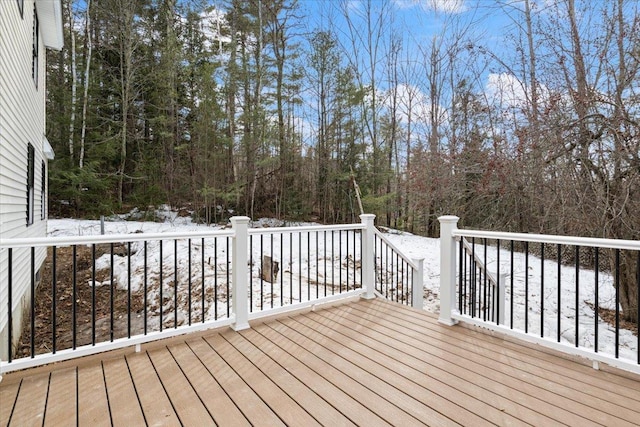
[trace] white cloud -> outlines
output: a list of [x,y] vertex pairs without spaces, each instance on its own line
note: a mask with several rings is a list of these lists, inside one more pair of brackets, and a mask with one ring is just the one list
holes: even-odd
[[425,10],[436,12],[451,13],[464,13],[467,9],[464,0],[395,0],[396,6],[400,9],[409,9],[415,7],[419,7]]
[[524,84],[519,81],[517,77],[511,74],[505,73],[495,74],[497,73],[489,73],[487,83],[485,89],[489,103],[494,104],[501,105],[507,108],[512,108],[521,106],[525,104],[527,99]]

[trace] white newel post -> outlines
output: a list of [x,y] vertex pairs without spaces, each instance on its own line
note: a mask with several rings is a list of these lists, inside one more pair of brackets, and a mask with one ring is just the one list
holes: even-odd
[[362,251],[361,255],[362,269],[362,285],[365,290],[362,298],[369,299],[374,299],[375,284],[374,277],[375,279],[374,247],[374,237],[375,231],[374,226],[375,214],[360,214],[361,221],[364,226],[362,233]]
[[441,264],[440,281],[440,309],[439,322],[451,326],[458,322],[451,317],[452,312],[457,311],[455,304],[456,286],[455,282],[456,274],[456,250],[455,239],[452,235],[452,232],[457,229],[457,223],[459,219],[457,216],[442,216],[438,218],[440,222],[440,245],[441,249],[440,260]]
[[424,288],[423,273],[423,269],[424,257],[419,259],[413,259],[413,261],[417,267],[417,271],[413,274],[412,291],[412,307],[420,309],[423,309],[424,305]]
[[248,288],[249,284],[248,275],[248,225],[251,218],[244,216],[235,216],[230,219],[233,228],[235,232],[235,238],[233,239],[232,256],[232,305],[236,321],[232,324],[232,328],[237,331],[249,328],[248,317]]

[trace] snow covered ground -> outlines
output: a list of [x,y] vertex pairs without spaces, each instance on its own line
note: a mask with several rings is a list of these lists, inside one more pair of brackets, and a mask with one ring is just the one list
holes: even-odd
[[[353,245],[358,233],[311,233],[274,234],[274,240],[268,234],[261,240],[259,235],[254,235],[251,256],[252,308],[270,308],[344,290],[360,281],[359,244]],[[525,279],[528,275],[528,324],[530,333],[540,335],[541,314],[540,303],[544,299],[544,336],[552,338],[556,336],[558,304],[561,308],[561,339],[567,343],[575,343],[575,266],[561,266],[561,302],[557,301],[557,263],[544,260],[544,286],[541,285],[541,259],[530,254],[526,271],[524,254],[516,253],[514,257],[514,284],[513,307],[514,329],[524,329],[524,301]],[[225,317],[228,303],[225,289],[228,282],[227,257],[231,249],[225,238],[218,238],[215,246],[209,239],[204,245],[205,264],[194,262],[189,269],[188,241],[163,242],[163,257],[166,267],[162,273],[164,322],[173,322],[173,300],[177,298],[179,307],[185,307],[188,295],[200,295],[203,274],[207,283],[216,282],[216,292],[206,292],[206,319]],[[411,259],[424,258],[425,310],[439,312],[440,245],[438,240],[390,230],[384,235]],[[174,212],[162,211],[163,222],[105,221],[105,234],[176,232],[223,229],[223,226],[207,226],[193,223],[189,217],[180,217]],[[157,284],[148,289],[148,300],[157,302],[150,311],[159,313],[160,285],[159,241],[148,241],[146,252],[152,256],[145,260],[142,242],[132,242],[131,271],[132,292],[142,288],[145,261],[149,282]],[[595,340],[594,329],[596,319],[593,307],[595,292],[594,272],[582,267],[579,272],[579,346],[593,348]],[[100,221],[65,219],[53,219],[49,221],[49,236],[84,236],[100,234]],[[259,269],[261,244],[264,252],[280,262],[280,274],[274,284],[262,280]],[[599,306],[614,309],[614,289],[611,274],[599,272]],[[615,333],[610,325],[598,318],[598,352],[614,354]],[[637,337],[630,331],[620,330],[620,358],[636,360]],[[114,260],[114,280],[121,289],[127,281],[128,261],[126,256],[116,256]],[[270,219],[260,219],[251,226],[277,229],[281,226],[312,225],[299,223],[283,223]],[[502,249],[500,254],[501,274],[511,270],[509,251]],[[488,269],[495,273],[497,258],[496,247],[487,249]],[[505,319],[511,319],[510,277],[507,277]],[[195,241],[190,244],[193,260],[203,257],[201,242]],[[109,255],[105,254],[97,262],[98,269],[110,267]],[[178,295],[173,294],[174,264],[178,265]],[[201,315],[201,304],[192,306],[192,318],[199,319]],[[186,310],[178,310],[178,324],[186,323]],[[185,278],[190,273],[193,279],[188,291]]]

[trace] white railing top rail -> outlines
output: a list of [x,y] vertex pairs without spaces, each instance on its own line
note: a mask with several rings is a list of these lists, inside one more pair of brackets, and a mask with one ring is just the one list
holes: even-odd
[[640,250],[640,241],[582,237],[555,235],[548,235],[524,233],[519,233],[501,232],[477,230],[463,229],[456,229],[452,231],[452,237],[468,237],[483,238],[495,240],[512,240],[516,241],[557,244],[614,249],[636,250]]
[[249,235],[258,234],[269,234],[292,233],[314,232],[319,231],[341,231],[360,230],[364,229],[364,225],[360,223],[356,223],[354,224],[324,225],[302,226],[278,227],[252,228],[248,230]]
[[226,230],[199,231],[181,232],[169,232],[117,234],[75,236],[40,237],[38,238],[18,238],[0,239],[0,249],[34,247],[42,247],[99,244],[157,240],[186,239],[194,239],[216,237],[234,237],[236,232],[232,229]]
[[414,261],[409,258],[398,248],[389,240],[384,235],[381,231],[375,228],[375,234],[388,246],[396,253],[400,256],[400,258],[406,262],[412,269],[416,270],[419,268]]

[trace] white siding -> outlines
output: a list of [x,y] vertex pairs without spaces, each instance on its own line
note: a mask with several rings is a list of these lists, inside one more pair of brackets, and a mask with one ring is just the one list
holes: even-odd
[[[32,56],[34,0],[24,0],[24,14],[21,18],[16,0],[0,0],[0,238],[45,236],[46,232],[46,220],[41,220],[41,166],[43,157],[43,139],[45,131],[45,71],[46,51],[40,36],[37,87],[32,77]],[[20,297],[28,293],[30,285],[30,270],[29,251],[20,250],[14,253],[13,274],[13,293],[12,304],[15,311],[20,305]],[[26,206],[27,202],[27,147],[30,142],[35,149],[35,171],[34,224],[27,226]],[[7,250],[0,251],[0,332],[4,329],[8,320],[7,311]],[[40,266],[45,251],[39,251],[36,269]]]

